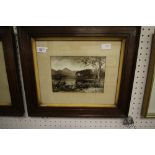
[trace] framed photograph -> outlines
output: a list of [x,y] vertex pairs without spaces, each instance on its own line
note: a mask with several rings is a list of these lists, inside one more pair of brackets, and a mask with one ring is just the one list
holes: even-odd
[[19,80],[20,82],[19,77],[17,73],[17,64],[15,52],[16,52],[15,42],[13,34],[13,29],[10,27],[0,27],[0,115],[3,116],[19,116],[23,115],[24,111],[23,107],[23,103],[20,85]]
[[128,114],[134,75],[137,52],[139,41],[140,27],[99,27],[83,26],[67,27],[19,27],[18,29],[20,48],[20,52],[27,103],[29,116],[64,117],[126,117]]
[[143,100],[142,113],[141,113],[143,117],[154,118],[155,118],[155,94],[154,96],[155,92],[155,79],[154,81],[155,73],[155,35],[153,35],[152,40],[152,46],[151,50],[150,59],[148,71],[147,79],[146,83],[144,96]]

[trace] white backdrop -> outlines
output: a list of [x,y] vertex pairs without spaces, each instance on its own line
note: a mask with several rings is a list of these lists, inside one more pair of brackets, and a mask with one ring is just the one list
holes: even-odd
[[[109,119],[99,118],[95,119],[91,118],[42,118],[36,118],[28,117],[26,106],[26,101],[24,101],[25,103],[25,112],[26,110],[25,116],[21,117],[0,117],[0,128],[127,128],[127,126],[124,126],[123,123],[124,119]],[[137,62],[134,82],[130,107],[129,114],[129,115],[133,117],[136,129],[137,128],[155,128],[155,119],[145,119],[140,116],[144,92],[148,66],[150,53],[151,45],[152,34],[154,33],[155,27],[155,26],[151,27],[142,27],[141,32]],[[20,58],[19,60],[19,66],[20,64]],[[24,95],[24,91],[23,89],[23,93]],[[19,54],[18,57],[19,59]],[[21,68],[20,71],[21,73]]]

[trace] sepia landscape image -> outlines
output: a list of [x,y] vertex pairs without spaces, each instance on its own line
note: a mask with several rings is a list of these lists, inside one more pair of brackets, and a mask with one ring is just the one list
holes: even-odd
[[102,56],[52,56],[51,59],[51,68],[52,88],[53,92],[71,92],[90,93],[104,93],[104,87],[105,71],[106,57]]

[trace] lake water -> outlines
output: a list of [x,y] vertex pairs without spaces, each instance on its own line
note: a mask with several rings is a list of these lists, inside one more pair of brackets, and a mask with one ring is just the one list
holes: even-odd
[[76,81],[76,79],[67,79],[63,80],[66,82],[66,85],[75,85]]
[[[61,83],[65,82],[65,85],[62,84],[61,86],[56,88],[56,92],[74,92],[89,93],[103,93],[104,91],[104,81],[101,81],[100,89],[99,87],[92,86],[88,88],[77,87],[76,84],[76,79],[71,78],[73,79],[71,79],[67,78],[60,81],[63,82]],[[53,82],[56,84],[58,81],[54,80]]]

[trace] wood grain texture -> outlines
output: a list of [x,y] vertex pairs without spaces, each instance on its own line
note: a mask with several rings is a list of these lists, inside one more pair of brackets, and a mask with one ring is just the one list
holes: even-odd
[[[80,27],[76,26],[74,27],[18,27],[19,38],[20,48],[20,53],[22,64],[23,75],[26,95],[27,104],[28,108],[28,112],[30,116],[39,116],[50,117],[48,116],[57,117],[126,117],[128,114],[132,89],[136,61],[139,42],[140,27],[94,27],[88,26]],[[31,41],[32,38],[51,37],[92,37],[104,37],[121,38],[122,40],[126,39],[126,45],[124,51],[124,56],[122,74],[119,94],[117,107],[111,108],[103,107],[105,108],[83,107],[40,107],[38,102],[37,95],[35,75],[34,66],[33,55]]]

